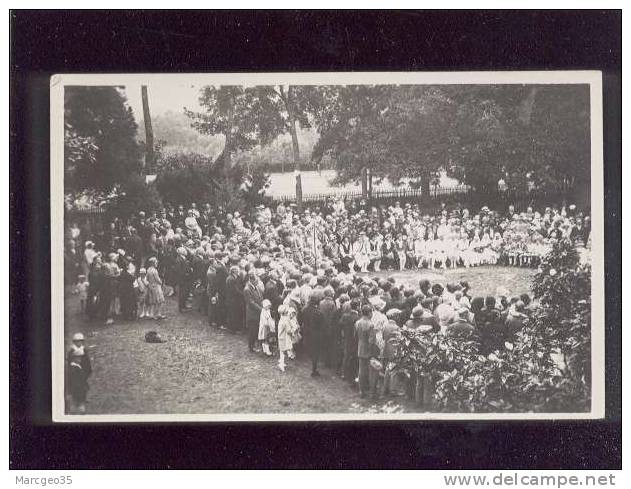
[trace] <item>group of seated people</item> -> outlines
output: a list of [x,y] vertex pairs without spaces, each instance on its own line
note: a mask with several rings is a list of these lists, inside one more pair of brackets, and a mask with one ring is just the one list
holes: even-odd
[[[166,210],[148,216],[142,211],[128,221],[114,220],[107,233],[89,235],[80,253],[76,246],[85,233],[77,225],[70,228],[71,237],[66,251],[67,269],[80,278],[70,277],[88,317],[112,324],[115,319],[163,319],[164,297],[177,292],[179,312],[189,311],[191,302],[208,318],[208,325],[235,333],[247,333],[249,351],[279,356],[278,367],[284,371],[289,360],[306,351],[312,360],[312,376],[319,376],[319,364],[323,363],[354,386],[358,386],[362,396],[379,396],[376,384],[396,356],[392,340],[401,328],[452,335],[475,335],[483,352],[492,352],[514,338],[534,306],[527,294],[512,297],[506,290],[487,297],[471,296],[467,282],[440,284],[423,279],[411,286],[402,281],[362,272],[391,267],[406,268],[408,255],[397,251],[398,240],[449,243],[465,242],[472,232],[469,247],[456,254],[445,246],[428,251],[426,246],[411,256],[416,266],[473,266],[506,258],[508,264],[534,266],[531,254],[506,247],[507,239],[523,235],[537,235],[544,242],[567,238],[582,246],[589,241],[589,220],[571,206],[537,213],[529,209],[520,214],[510,208],[505,215],[483,208],[471,218],[467,209],[443,210],[431,217],[419,213],[417,206],[396,204],[382,212],[374,209],[351,215],[338,204],[330,213],[317,208],[300,214],[292,207],[278,206],[275,213],[261,205],[245,220],[238,212],[204,216],[192,205],[181,222]],[[378,259],[373,260],[357,242],[370,244],[377,236],[383,236]],[[461,241],[449,233],[460,227]],[[492,247],[498,232],[503,246]],[[381,392],[388,392],[388,382],[383,380]],[[394,252],[389,247],[394,235]]]
[[[74,284],[79,273],[87,274],[93,252],[81,257],[87,241],[93,242],[95,250],[115,253],[121,248],[134,258],[137,268],[150,256],[169,258],[182,243],[189,248],[204,240],[236,245],[242,250],[265,248],[276,254],[291,255],[297,263],[315,265],[320,260],[327,258],[341,271],[368,271],[468,267],[499,264],[511,266],[536,267],[541,257],[549,251],[552,241],[563,237],[574,239],[580,247],[590,247],[591,225],[590,217],[577,209],[575,205],[549,207],[535,212],[531,206],[518,213],[512,204],[506,211],[491,210],[485,206],[475,213],[459,205],[449,209],[443,204],[440,210],[431,214],[422,211],[417,204],[371,207],[354,204],[353,213],[346,210],[344,202],[338,200],[299,212],[294,205],[279,204],[273,212],[270,206],[261,205],[244,215],[205,204],[200,211],[194,202],[186,212],[181,204],[177,209],[169,206],[152,213],[141,212],[127,219],[116,217],[102,230],[82,229],[74,223],[68,230],[66,253],[66,278]],[[168,276],[167,263],[162,259],[162,271]]]

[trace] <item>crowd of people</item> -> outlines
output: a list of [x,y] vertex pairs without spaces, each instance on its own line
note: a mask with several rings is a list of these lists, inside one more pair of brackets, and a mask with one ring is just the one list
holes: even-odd
[[[499,264],[534,267],[556,239],[570,238],[583,248],[590,245],[590,219],[573,205],[517,212],[512,205],[503,213],[484,207],[475,213],[456,205],[428,215],[415,204],[370,207],[360,204],[347,209],[343,201],[332,201],[299,213],[294,205],[259,206],[246,215],[213,210],[210,205],[170,208],[151,213],[139,212],[127,220],[116,218],[98,232],[73,224],[68,228],[65,255],[65,283],[79,295],[82,311],[88,319],[112,324],[116,320],[163,319],[165,298],[176,294],[180,313],[194,309],[207,316],[209,326],[235,333],[246,333],[249,351],[278,356],[278,366],[283,372],[296,355],[308,354],[312,364],[312,376],[317,377],[322,363],[359,390],[361,397],[387,395],[390,385],[388,373],[395,356],[395,340],[400,327],[450,335],[475,334],[483,352],[491,352],[513,339],[534,307],[528,295],[512,296],[500,287],[495,296],[473,297],[466,282],[440,284],[422,280],[413,287],[376,273],[383,270],[428,269]],[[81,345],[72,351],[84,352]]]

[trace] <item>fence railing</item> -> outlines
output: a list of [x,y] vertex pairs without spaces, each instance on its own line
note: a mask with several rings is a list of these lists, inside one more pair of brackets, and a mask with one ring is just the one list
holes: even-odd
[[[430,198],[460,194],[467,194],[471,189],[465,185],[458,185],[449,187],[431,187],[428,194],[421,189],[415,189],[407,188],[380,190],[373,190],[368,197],[364,197],[360,190],[330,192],[315,194],[303,194],[303,202],[310,202],[325,201],[332,198],[346,201],[357,200],[364,198],[374,201],[396,199],[408,200],[409,199],[416,199],[425,197]],[[274,201],[281,202],[291,202],[296,201],[295,194],[283,194],[271,196]]]
[[[466,185],[457,185],[449,187],[432,187],[427,193],[420,189],[407,188],[380,190],[373,190],[369,197],[365,197],[360,190],[321,193],[303,195],[303,202],[309,205],[321,204],[332,198],[341,199],[346,202],[364,200],[370,203],[389,205],[397,201],[405,202],[414,201],[430,207],[442,203],[450,204],[458,202],[473,207],[480,207],[486,205],[492,208],[502,208],[512,203],[518,211],[532,205],[538,207],[557,204],[565,201],[569,203],[576,203],[585,208],[589,208],[589,202],[575,202],[576,196],[574,190],[566,188],[553,191],[532,190],[516,191],[500,191],[489,193],[476,192]],[[67,210],[67,217],[90,218],[105,217],[108,211],[107,206],[94,206],[79,209]],[[297,201],[294,194],[269,196],[272,202],[290,203]]]
[[96,215],[103,214],[107,212],[107,206],[87,206],[81,208],[66,210],[66,213],[70,215]]

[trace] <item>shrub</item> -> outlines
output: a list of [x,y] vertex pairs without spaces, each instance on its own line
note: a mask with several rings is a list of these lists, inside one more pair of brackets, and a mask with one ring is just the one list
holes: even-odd
[[120,190],[116,199],[112,202],[110,210],[117,216],[128,217],[141,210],[149,212],[160,210],[163,205],[161,197],[154,184],[146,184],[144,178],[138,175],[131,175],[127,181],[120,186]]
[[187,205],[192,202],[203,203],[207,202],[217,207],[221,206],[230,211],[238,210],[243,211],[270,200],[264,196],[265,189],[269,186],[269,177],[262,169],[256,169],[248,175],[241,165],[236,165],[227,170],[225,174],[220,174],[213,170],[213,163],[211,159],[205,156],[194,153],[178,153],[162,157],[157,182],[157,188],[165,201],[175,205]]
[[[476,337],[460,338],[402,330],[398,345],[397,369],[411,377],[420,375],[429,379],[432,389],[433,409],[450,412],[573,412],[588,411],[590,406],[590,347],[591,343],[590,296],[590,266],[581,265],[574,244],[568,241],[559,241],[544,259],[539,273],[535,276],[533,290],[540,303],[540,307],[517,335],[514,343],[505,343],[505,348],[480,356]],[[558,362],[559,353],[565,358],[565,362]]]

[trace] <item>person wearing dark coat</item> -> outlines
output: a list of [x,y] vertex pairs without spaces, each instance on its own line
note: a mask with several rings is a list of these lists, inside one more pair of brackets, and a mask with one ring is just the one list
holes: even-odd
[[457,319],[453,322],[448,325],[445,334],[448,336],[462,337],[466,338],[471,336],[475,331],[474,327],[469,321],[469,309],[463,308],[458,311]]
[[213,259],[209,264],[206,274],[206,297],[208,302],[207,307],[208,326],[219,327],[218,316],[217,312],[218,306],[218,298],[219,278],[217,274],[217,261]]
[[272,316],[277,322],[280,318],[278,311],[278,307],[282,304],[283,300],[282,294],[284,288],[281,282],[277,278],[276,274],[272,273],[265,284],[264,293],[264,298],[270,301],[272,305]]
[[198,286],[196,293],[198,297],[198,310],[202,315],[207,316],[209,302],[207,293],[206,282],[207,277],[206,276],[210,263],[210,259],[204,254],[198,254],[194,256],[192,264],[193,274],[193,280]]
[[333,367],[335,349],[336,343],[334,335],[335,323],[337,316],[337,307],[334,298],[334,290],[330,287],[324,288],[324,297],[319,304],[319,308],[324,318],[325,328],[323,341],[324,341],[322,353],[323,355],[325,365],[328,369]]
[[174,281],[178,289],[178,308],[180,312],[184,312],[186,309],[186,303],[190,291],[190,287],[192,271],[186,256],[186,250],[183,248],[178,248],[177,253],[177,257],[174,264]]
[[400,335],[400,327],[398,323],[400,319],[401,311],[396,309],[391,309],[386,315],[388,322],[384,327],[382,332],[384,345],[381,355],[381,359],[383,367],[384,377],[381,394],[385,396],[389,395],[393,377],[393,369],[397,355],[397,340]]
[[243,282],[240,276],[238,266],[234,265],[230,268],[230,272],[226,280],[225,291],[225,302],[226,320],[228,328],[233,334],[244,329],[245,323],[245,306],[243,294],[245,284]]
[[261,315],[264,287],[254,270],[248,271],[248,280],[243,291],[243,296],[245,303],[245,314],[248,336],[248,347],[251,352],[256,351],[257,347],[260,316]]
[[433,299],[423,299],[420,305],[416,306],[412,311],[411,317],[404,325],[409,329],[420,329],[424,331],[438,333],[440,330],[440,325],[436,316],[430,311],[433,304]]
[[226,289],[226,282],[228,275],[228,271],[221,260],[222,256],[220,252],[215,255],[216,281],[216,287],[217,301],[215,314],[217,323],[220,327],[225,329],[226,325],[226,311],[225,307]]
[[355,327],[358,343],[357,353],[359,369],[359,385],[360,395],[363,399],[371,388],[369,376],[370,374],[370,362],[371,358],[375,357],[374,340],[374,330],[372,321],[371,321],[373,310],[371,305],[367,304],[362,306],[361,312],[363,316],[355,323]]
[[312,360],[312,369],[311,376],[316,377],[320,376],[318,369],[318,362],[321,355],[326,335],[326,325],[324,316],[318,307],[320,300],[316,293],[309,298],[309,304],[303,309],[301,317],[302,321],[303,338]]
[[344,378],[351,386],[355,386],[355,380],[357,376],[358,367],[357,350],[357,336],[355,330],[355,323],[360,317],[359,312],[361,301],[356,298],[350,301],[351,310],[342,314],[340,321],[340,327],[343,343],[343,372]]
[[476,325],[480,340],[480,354],[487,355],[493,351],[503,349],[506,335],[506,328],[501,316],[501,311],[496,308],[496,299],[492,296],[485,297],[485,304],[476,319]]
[[133,272],[133,263],[131,259],[127,259],[127,263],[123,264],[119,280],[119,290],[120,310],[122,318],[128,320],[136,320],[137,308],[136,294],[134,288],[134,282],[136,278]]
[[100,256],[96,256],[90,268],[88,279],[89,284],[86,305],[86,312],[90,321],[96,318],[100,310],[101,293],[105,283],[105,277],[102,265],[102,260]]
[[81,272],[81,259],[80,255],[77,251],[74,241],[71,239],[64,253],[64,277],[66,285],[76,285],[78,276]]
[[128,254],[133,257],[134,264],[137,270],[141,268],[143,256],[143,251],[144,247],[142,238],[139,236],[138,232],[134,227],[130,231],[130,235],[125,240],[125,248]]
[[88,379],[92,372],[91,364],[87,349],[85,345],[85,336],[81,333],[75,333],[72,339],[72,344],[67,353],[66,360],[66,384],[67,392],[74,406],[72,406],[78,414],[84,414],[88,388],[89,390]]

